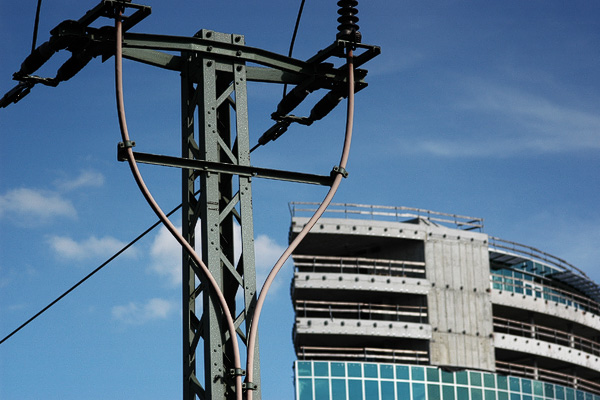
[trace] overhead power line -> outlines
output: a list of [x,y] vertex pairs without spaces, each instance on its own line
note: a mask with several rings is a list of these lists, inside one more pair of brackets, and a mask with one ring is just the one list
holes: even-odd
[[[150,232],[159,225],[162,224],[160,220],[152,225],[108,259],[66,291],[18,327],[0,341],[0,345],[10,338],[53,306],[86,281],[94,275],[128,249]],[[169,217],[181,208],[183,204],[180,204],[165,215]]]

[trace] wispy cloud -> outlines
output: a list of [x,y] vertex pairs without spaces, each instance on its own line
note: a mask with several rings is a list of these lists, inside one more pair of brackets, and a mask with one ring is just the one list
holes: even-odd
[[131,302],[125,305],[116,306],[112,308],[112,317],[127,324],[136,325],[141,325],[153,321],[166,319],[178,309],[178,305],[176,302],[160,298],[153,298],[144,303],[139,303]]
[[[168,230],[163,226],[161,226],[151,245],[150,254],[152,258],[150,266],[150,270],[167,279],[171,285],[175,286],[180,284],[182,279],[181,265],[182,251],[180,244],[176,241]],[[181,232],[181,227],[177,229]]]
[[[52,250],[60,257],[64,259],[79,261],[97,257],[106,257],[112,255],[127,244],[113,237],[107,236],[100,238],[93,236],[83,240],[77,241],[69,237],[53,235],[49,236],[47,240]],[[125,255],[135,256],[135,250],[129,248]]]
[[[278,245],[273,239],[266,235],[262,234],[255,239],[255,249],[257,284],[258,288],[261,288],[266,278],[274,265],[285,250],[285,247]],[[283,276],[290,276],[281,271],[276,278],[269,292],[270,293],[274,293],[282,284],[287,285],[289,282]],[[287,264],[284,268],[288,266]]]
[[99,187],[103,185],[105,180],[104,175],[98,172],[90,170],[85,170],[80,172],[78,176],[72,179],[59,179],[54,182],[55,186],[60,189],[65,191],[69,191],[80,188],[85,187]]
[[0,196],[0,217],[11,215],[18,219],[24,219],[26,220],[37,219],[43,222],[47,221],[55,217],[62,217],[75,218],[77,213],[71,201],[64,198],[59,194],[51,191],[39,190],[24,188],[9,190],[6,194]]
[[[560,100],[530,93],[518,88],[478,80],[467,82],[465,98],[458,101],[454,109],[457,115],[465,117],[466,122],[461,126],[455,127],[455,133],[451,139],[429,137],[415,142],[416,147],[422,151],[436,155],[452,157],[507,157],[525,154],[550,154],[586,150],[600,150],[600,116],[567,104],[563,104]],[[487,126],[481,123],[482,117],[489,121]]]

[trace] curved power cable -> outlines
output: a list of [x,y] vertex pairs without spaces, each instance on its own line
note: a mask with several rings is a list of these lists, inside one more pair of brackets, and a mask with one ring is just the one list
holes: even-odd
[[[234,365],[237,370],[241,370],[240,352],[235,328],[232,316],[225,298],[217,283],[207,267],[195,251],[166,216],[149,191],[139,171],[131,146],[127,145],[131,143],[128,131],[125,115],[123,95],[122,58],[122,21],[119,13],[115,18],[116,38],[115,71],[117,105],[119,122],[122,138],[127,152],[129,165],[135,180],[143,195],[150,206],[168,230],[188,253],[193,260],[202,271],[219,300],[225,316],[232,343],[234,358]],[[242,400],[242,382],[241,375],[236,373],[236,399]]]
[[[283,265],[322,215],[331,202],[340,184],[348,161],[353,128],[354,110],[354,78],[353,53],[350,48],[347,53],[348,75],[348,82],[349,90],[348,95],[346,128],[344,144],[340,161],[339,169],[329,190],[323,201],[315,213],[288,247],[281,256],[269,274],[264,283],[257,301],[251,324],[248,340],[247,351],[247,382],[252,382],[253,376],[254,351],[258,330],[258,325],[261,311],[268,291],[275,277],[281,269]],[[252,391],[248,390],[247,400],[252,400]]]

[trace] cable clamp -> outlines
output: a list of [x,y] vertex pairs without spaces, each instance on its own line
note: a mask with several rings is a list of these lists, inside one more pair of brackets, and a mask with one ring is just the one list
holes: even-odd
[[242,389],[249,390],[257,390],[258,388],[257,384],[250,382],[246,382],[242,383]]
[[332,171],[330,175],[333,177],[337,174],[341,174],[344,178],[347,178],[348,176],[348,172],[342,167],[338,166],[334,166]]
[[233,376],[244,376],[246,375],[246,371],[244,369],[238,368],[232,368],[234,369],[230,369],[230,375]]
[[127,161],[128,159],[127,151],[126,150],[135,146],[135,142],[130,140],[127,141],[118,143],[117,154],[117,160],[120,161]]

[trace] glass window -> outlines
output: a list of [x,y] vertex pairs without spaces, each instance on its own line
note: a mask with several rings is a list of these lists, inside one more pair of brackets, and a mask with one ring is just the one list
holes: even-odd
[[409,379],[409,367],[407,366],[396,366],[396,379]]
[[315,362],[314,365],[314,375],[317,376],[329,376],[329,363],[325,362]]
[[364,364],[364,376],[370,378],[376,378],[378,377],[377,366],[376,364]]
[[426,400],[425,393],[425,385],[420,383],[413,383],[412,386],[412,400]]
[[566,388],[566,400],[575,400],[575,394],[574,389],[570,388]]
[[483,400],[483,396],[482,389],[476,388],[471,388],[471,400]]
[[508,393],[503,391],[498,391],[498,400],[508,400]]
[[496,400],[496,393],[494,390],[490,390],[486,389],[484,392],[485,398],[485,400]]
[[427,381],[432,382],[439,382],[439,372],[438,368],[427,368]]
[[348,386],[349,400],[363,400],[362,385],[362,381],[360,380],[352,380],[352,379],[348,381]]
[[545,392],[545,396],[550,398],[553,399],[554,399],[554,385],[549,383],[544,383]]
[[593,400],[593,395],[590,393],[586,393],[586,400]]
[[559,385],[555,386],[555,399],[560,400],[564,400],[565,396],[565,388],[562,386],[557,386]]
[[400,399],[410,399],[410,387],[408,382],[399,382],[396,384],[397,392],[397,398]]
[[312,370],[311,368],[312,362],[300,361],[297,364],[298,372],[298,376],[311,376],[312,374]]
[[469,400],[469,393],[468,388],[464,387],[457,387],[457,399],[462,400]]
[[362,371],[361,364],[353,363],[349,363],[347,364],[348,370],[348,376],[351,377],[362,377]]
[[441,376],[442,382],[447,383],[454,383],[454,374],[451,372],[446,371],[442,370],[441,372]]
[[365,380],[365,399],[368,400],[379,400],[379,394],[378,381],[372,380]]
[[315,400],[328,400],[330,399],[329,392],[329,379],[317,378],[315,380]]
[[299,400],[313,400],[312,393],[312,379],[300,378],[299,381]]
[[487,374],[487,373],[483,375],[484,381],[484,386],[487,388],[495,388],[495,378],[493,374]]
[[521,379],[521,385],[523,394],[524,393],[531,394],[532,392],[532,384],[531,380],[527,379]]
[[530,395],[525,395],[525,393],[522,397],[523,400],[532,400],[532,396]]
[[456,373],[456,382],[459,384],[467,385],[468,383],[468,376],[466,371],[460,371]]
[[332,362],[330,368],[331,366],[331,376],[342,377],[346,376],[345,375],[345,364],[343,363],[336,362]]
[[514,392],[520,392],[520,383],[518,378],[513,377],[509,377],[510,390]]
[[440,389],[439,385],[435,384],[428,384],[427,387],[428,396],[428,400],[441,400],[440,393]]
[[584,400],[584,392],[583,392],[579,390],[577,390],[576,393],[576,400]]
[[534,395],[538,395],[542,396],[543,394],[543,383],[539,381],[533,381],[533,383]]
[[332,379],[331,383],[332,389],[332,400],[346,400],[346,381],[343,379]]
[[511,393],[510,396],[510,400],[521,400],[521,395],[516,393]]
[[507,378],[506,376],[497,375],[497,387],[500,389],[508,389]]
[[442,388],[443,400],[455,400],[454,390],[454,386],[443,385]]
[[425,368],[421,367],[412,366],[411,369],[412,380],[423,381],[424,379],[424,369]]
[[389,379],[393,379],[394,377],[393,365],[387,365],[383,364],[381,365],[380,366],[380,377],[382,378]]
[[472,386],[482,386],[482,382],[481,373],[477,372],[470,372],[470,382]]
[[394,399],[394,383],[391,381],[382,381],[381,384],[381,398],[382,400],[389,399]]

